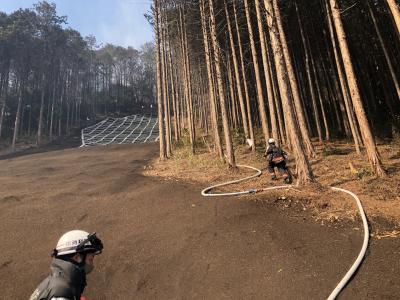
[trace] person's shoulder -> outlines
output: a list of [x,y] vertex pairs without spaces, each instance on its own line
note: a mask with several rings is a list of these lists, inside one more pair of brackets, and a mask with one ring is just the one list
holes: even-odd
[[54,278],[52,282],[51,283],[51,287],[50,287],[53,298],[49,298],[51,299],[62,300],[66,299],[69,300],[75,300],[75,295],[74,297],[75,292],[75,288],[70,284],[64,280],[60,278]]

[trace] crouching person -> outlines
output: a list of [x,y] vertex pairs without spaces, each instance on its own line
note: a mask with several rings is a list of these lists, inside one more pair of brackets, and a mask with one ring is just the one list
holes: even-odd
[[268,160],[268,170],[271,176],[272,181],[277,179],[275,172],[275,166],[283,176],[284,182],[289,184],[292,182],[292,178],[288,169],[286,166],[287,153],[277,146],[275,139],[271,138],[268,141],[268,147],[264,155]]
[[66,233],[60,238],[52,254],[54,258],[50,266],[51,274],[40,283],[29,299],[30,300],[80,300],[83,292],[86,286],[86,275],[90,273],[94,267],[94,257],[102,252],[103,246],[101,240],[97,237],[95,233],[91,234],[81,230],[74,230]]

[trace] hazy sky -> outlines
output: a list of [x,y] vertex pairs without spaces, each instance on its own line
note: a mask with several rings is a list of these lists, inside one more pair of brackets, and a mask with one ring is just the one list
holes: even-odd
[[[149,12],[152,1],[148,0],[55,0],[47,2],[56,3],[58,15],[66,15],[68,18],[68,26],[80,32],[84,37],[92,33],[96,38],[98,43],[110,43],[126,47],[131,46],[138,49],[145,42],[153,40],[153,33],[151,27],[143,15],[145,12]],[[34,0],[0,0],[0,10],[9,13],[21,8],[32,8],[34,3],[39,2]]]

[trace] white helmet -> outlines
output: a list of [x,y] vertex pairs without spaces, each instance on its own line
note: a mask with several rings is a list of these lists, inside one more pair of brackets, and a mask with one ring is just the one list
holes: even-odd
[[78,253],[91,252],[96,254],[100,254],[103,248],[103,244],[99,238],[97,238],[96,233],[90,234],[88,232],[80,230],[72,230],[62,235],[58,242],[56,247],[53,251],[53,256],[60,256],[69,254]]
[[276,140],[272,138],[271,137],[268,141],[268,144],[276,144]]

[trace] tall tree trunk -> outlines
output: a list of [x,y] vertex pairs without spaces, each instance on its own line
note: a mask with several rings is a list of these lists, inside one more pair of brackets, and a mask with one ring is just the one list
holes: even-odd
[[190,64],[188,57],[188,51],[187,34],[185,29],[186,25],[183,12],[181,7],[179,11],[180,17],[180,32],[182,44],[182,55],[184,70],[184,84],[186,105],[187,117],[188,128],[192,154],[194,154],[195,150],[194,130],[192,102],[191,79],[190,68],[189,64]]
[[[45,131],[49,129],[49,123],[50,113],[51,103],[51,99],[48,99],[47,106],[46,121],[46,125],[44,127]],[[50,92],[50,83],[49,86],[49,98],[51,97]]]
[[257,94],[258,105],[259,111],[259,115],[262,127],[266,147],[266,149],[268,145],[268,141],[270,133],[267,119],[266,115],[265,104],[261,79],[258,61],[256,48],[255,43],[253,30],[248,2],[248,0],[244,0],[245,10],[249,35],[250,42],[254,68],[256,80]]
[[5,101],[0,103],[1,107],[0,108],[0,140],[2,135],[3,122],[5,113],[5,109],[6,105]]
[[228,57],[227,71],[228,79],[228,83],[230,95],[231,111],[233,126],[236,130],[238,127],[238,123],[239,123],[237,114],[236,113],[236,99],[234,89],[234,85],[232,77],[232,72],[230,60],[230,57]]
[[237,35],[239,50],[240,60],[241,64],[242,78],[244,89],[246,101],[246,107],[248,124],[250,139],[252,141],[251,145],[251,149],[254,153],[255,151],[255,144],[254,133],[252,117],[251,110],[250,102],[250,98],[248,89],[248,85],[244,60],[243,49],[242,45],[240,32],[237,15],[236,4],[236,0],[233,0],[233,4],[235,21],[235,27]]
[[353,109],[350,102],[351,102],[350,96],[343,68],[341,62],[340,54],[338,50],[333,26],[332,21],[328,0],[325,0],[326,9],[329,28],[335,58],[336,68],[338,72],[339,80],[346,109],[347,116],[352,134],[353,138],[355,144],[356,152],[359,156],[361,153],[361,147],[360,149],[361,139],[359,138],[357,124],[354,115]]
[[400,102],[400,86],[396,76],[395,70],[387,48],[384,41],[382,37],[382,35],[378,26],[374,11],[370,4],[369,0],[367,0],[367,4],[369,12],[373,21],[374,26],[380,42],[380,44],[383,50],[387,64],[388,64],[389,70],[397,93],[397,97]]
[[300,92],[301,105],[303,110],[306,124],[306,125],[309,135],[312,131],[309,116],[308,117],[309,114],[307,110],[307,107],[305,103],[305,99],[309,97],[306,96],[306,91],[302,73],[300,71],[299,62],[295,59],[293,59],[293,60],[295,64],[296,75],[297,75],[299,86],[302,87],[299,92]]
[[207,69],[208,83],[209,100],[211,113],[211,119],[213,131],[215,147],[219,157],[223,160],[223,152],[221,144],[221,140],[218,128],[218,115],[216,105],[216,101],[214,91],[214,85],[212,72],[213,72],[212,64],[210,56],[209,39],[208,35],[206,18],[205,11],[205,7],[204,0],[200,0],[200,9],[204,44]]
[[383,168],[379,154],[365,113],[353,67],[350,54],[347,43],[346,36],[342,23],[338,6],[336,0],[330,0],[330,4],[333,16],[333,19],[338,37],[339,45],[343,59],[344,66],[347,79],[349,86],[351,97],[355,110],[356,115],[359,123],[361,132],[367,152],[368,158],[374,172],[381,177],[385,175],[385,171]]
[[19,121],[20,125],[19,131],[18,131],[20,136],[23,136],[24,134],[25,112],[25,104],[22,104],[21,110],[20,123]]
[[172,55],[171,38],[169,34],[168,20],[167,18],[166,32],[169,51],[168,52],[168,63],[170,76],[171,84],[171,97],[173,112],[174,120],[173,124],[174,128],[174,137],[175,141],[179,141],[178,123],[177,118],[178,120],[177,113],[177,107],[176,103],[177,99],[176,94],[176,84],[172,62]]
[[28,125],[28,135],[30,138],[31,134],[31,128],[32,112],[32,100],[31,100],[29,108],[29,112]]
[[320,118],[318,108],[315,91],[314,88],[312,75],[310,65],[311,63],[309,53],[309,45],[306,40],[300,15],[297,4],[295,3],[298,21],[301,35],[301,37],[304,49],[305,59],[306,70],[308,81],[311,97],[312,101],[313,109],[315,116],[316,125],[319,141],[322,142],[322,131],[320,122]]
[[280,41],[279,32],[272,4],[272,0],[264,0],[264,2],[267,18],[267,23],[270,29],[271,44],[274,56],[280,93],[285,114],[285,119],[289,134],[289,139],[293,148],[296,162],[298,178],[298,184],[303,184],[309,182],[314,181],[314,176],[312,171],[301,139],[300,140],[301,135],[296,118],[293,104],[290,93],[290,89],[285,67],[283,50]]
[[160,23],[159,25],[160,19],[159,17],[160,13],[159,0],[154,0],[154,26],[156,41],[156,53],[157,75],[157,95],[158,111],[159,133],[160,156],[160,160],[164,160],[167,158],[165,146],[164,120],[163,104],[162,95],[162,80],[161,78],[162,74],[161,58],[162,60],[161,51]]
[[389,7],[393,17],[397,30],[398,35],[400,38],[400,10],[399,6],[398,1],[394,0],[386,0],[387,4]]
[[[324,33],[325,39],[328,55],[328,59],[330,66],[329,71],[326,67],[323,61],[322,65],[325,77],[325,81],[327,84],[330,97],[335,107],[335,111],[339,124],[341,124],[340,131],[343,132],[343,127],[346,136],[349,137],[351,136],[351,131],[350,127],[349,122],[346,116],[346,109],[345,109],[343,96],[341,90],[339,86],[338,77],[335,71],[335,64],[333,61],[330,49],[329,42],[329,38],[327,35],[326,30]],[[322,61],[322,55],[320,51],[320,58]],[[331,77],[333,80],[333,85],[330,79]],[[340,108],[340,114],[338,113]]]
[[194,153],[195,149],[196,140],[195,129],[194,117],[193,114],[194,110],[193,105],[192,84],[192,72],[191,63],[189,58],[188,39],[187,31],[186,26],[186,22],[185,15],[182,13],[184,29],[184,36],[186,65],[187,71],[187,78],[189,97],[188,102],[189,106],[189,110],[188,111],[190,115],[189,119],[190,123],[191,142],[192,148],[192,153]]
[[219,97],[221,109],[222,120],[224,131],[227,159],[230,167],[236,168],[236,165],[232,141],[228,122],[226,106],[225,99],[225,93],[223,88],[222,73],[220,63],[220,49],[218,44],[216,27],[214,9],[213,0],[209,0],[210,19],[211,39],[213,47],[214,53],[214,57]]
[[315,84],[317,91],[319,101],[321,109],[322,117],[324,123],[325,131],[325,140],[329,141],[330,139],[330,133],[327,119],[323,102],[321,90],[321,86],[319,78],[319,74],[316,70],[315,64],[316,64],[315,60],[316,59],[311,56],[311,63],[314,76],[315,80]]
[[177,122],[176,120],[177,126],[177,130],[178,140],[180,139],[181,135],[181,108],[180,106],[181,100],[179,92],[180,86],[178,83],[177,76],[176,66],[174,64],[173,69],[173,74],[175,81],[176,85],[175,86],[175,92],[176,112]]
[[22,106],[22,101],[23,89],[24,87],[22,81],[19,83],[19,87],[18,102],[16,114],[14,126],[13,138],[11,148],[12,151],[16,150],[15,149],[16,142],[18,138],[18,131],[20,123],[20,118]]
[[283,116],[280,98],[280,94],[276,76],[275,68],[274,70],[273,65],[273,56],[272,59],[270,54],[270,59],[269,61],[271,62],[269,66],[270,67],[270,71],[274,96],[274,102],[275,110],[277,114],[278,120],[279,129],[281,140],[283,144],[287,144],[287,136],[285,133],[285,122]]
[[296,114],[307,155],[311,157],[316,157],[315,151],[310,138],[306,125],[303,108],[302,107],[301,98],[295,73],[293,69],[293,65],[291,57],[289,53],[288,45],[285,32],[283,26],[280,11],[277,0],[274,0],[273,3],[276,14],[276,19],[279,31],[280,41],[282,45],[285,62],[287,68],[288,76],[289,80],[295,107]]
[[5,76],[3,87],[0,94],[0,138],[1,140],[3,124],[4,120],[7,99],[8,95],[9,77],[9,70],[8,70]]
[[78,101],[77,106],[77,126],[80,127],[81,121],[81,101]]
[[66,134],[69,135],[70,131],[70,105],[71,105],[69,100],[67,100],[67,109],[66,124]]
[[167,52],[166,46],[165,35],[165,28],[166,24],[162,24],[166,22],[162,14],[162,9],[160,19],[161,23],[160,34],[161,43],[160,47],[161,53],[161,66],[162,82],[163,100],[164,112],[165,130],[166,152],[167,158],[171,158],[171,145],[170,126],[170,122],[169,113],[170,115],[169,106],[169,97],[168,80],[168,76],[166,60],[167,56],[166,52]]
[[46,88],[45,79],[45,74],[44,72],[42,76],[42,80],[41,89],[42,87],[41,96],[41,101],[39,117],[38,125],[37,138],[37,144],[39,147],[42,143],[42,137],[43,119],[44,102],[45,96],[45,86]]
[[62,134],[62,121],[63,109],[62,111],[63,105],[64,95],[66,87],[68,80],[68,75],[67,73],[65,82],[62,81],[61,93],[60,100],[59,114],[58,123],[58,136],[60,137]]
[[[321,55],[321,52],[319,52],[319,58],[320,64],[318,65],[321,78],[321,84],[325,100],[328,105],[328,112],[332,111],[333,106],[334,114],[335,118],[331,117],[331,119],[335,133],[343,134],[344,132],[342,121],[339,114],[338,104],[339,100],[337,95],[333,93],[333,90],[331,86],[331,83],[327,76],[328,74],[325,67],[324,62]],[[335,75],[332,80],[336,81]],[[325,106],[322,102],[320,106]],[[325,112],[325,107],[322,111]],[[330,114],[327,115],[332,115],[332,113]],[[336,120],[336,125],[335,123]]]
[[270,70],[270,64],[268,54],[268,48],[267,42],[268,38],[265,37],[263,26],[263,19],[261,15],[260,5],[259,0],[255,0],[256,13],[257,17],[258,31],[260,39],[262,58],[264,74],[266,85],[267,96],[269,108],[270,116],[272,131],[272,135],[275,139],[279,139],[277,122],[276,117],[275,108],[273,104],[274,102],[274,96],[272,88],[272,82],[269,70]]
[[53,138],[53,130],[54,112],[55,101],[56,91],[56,87],[57,81],[54,83],[52,97],[51,110],[50,123],[49,132],[49,136],[51,142]]
[[240,80],[239,69],[237,55],[235,47],[234,42],[231,23],[228,11],[226,0],[224,0],[224,4],[225,12],[227,23],[231,50],[235,77],[238,96],[241,114],[243,126],[244,131],[246,139],[250,138],[247,118],[242,88]]

